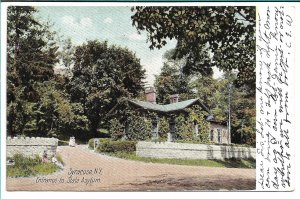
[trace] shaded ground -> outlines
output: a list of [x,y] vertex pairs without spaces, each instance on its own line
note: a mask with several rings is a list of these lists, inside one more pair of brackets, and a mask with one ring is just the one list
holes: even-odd
[[[95,153],[87,149],[87,145],[81,145],[73,148],[66,146],[59,147],[58,151],[61,155],[65,163],[64,170],[52,175],[23,178],[7,178],[7,191],[25,190],[58,191],[187,191],[210,190],[250,190],[255,189],[255,169],[218,168],[214,167],[190,166],[146,163],[121,159]],[[70,171],[81,170],[70,176]]]

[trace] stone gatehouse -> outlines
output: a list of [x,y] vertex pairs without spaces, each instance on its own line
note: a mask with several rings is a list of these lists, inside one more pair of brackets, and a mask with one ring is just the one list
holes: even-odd
[[[231,144],[231,138],[229,132],[228,134],[227,121],[219,121],[215,120],[212,114],[208,108],[202,103],[200,99],[196,98],[183,101],[179,101],[179,95],[177,94],[170,96],[170,104],[161,105],[156,103],[156,93],[155,88],[151,87],[147,89],[146,88],[145,93],[146,101],[142,101],[133,99],[125,99],[127,105],[131,107],[134,111],[141,112],[147,114],[150,112],[157,113],[158,117],[152,119],[152,137],[157,137],[159,130],[159,117],[168,117],[169,126],[168,141],[171,142],[176,139],[175,135],[176,127],[176,115],[179,115],[181,113],[186,113],[188,108],[191,108],[195,106],[202,107],[200,108],[208,114],[206,121],[210,123],[209,138],[212,143],[225,144]],[[200,130],[196,121],[195,120],[191,126],[195,136],[198,136],[201,129]],[[109,115],[120,105],[118,104],[110,111]],[[129,128],[125,123],[124,131]],[[126,131],[124,134],[126,135]]]

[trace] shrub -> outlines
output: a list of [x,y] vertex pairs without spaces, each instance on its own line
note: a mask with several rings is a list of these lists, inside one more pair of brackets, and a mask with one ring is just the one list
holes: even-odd
[[151,119],[137,115],[133,115],[128,119],[129,125],[128,134],[126,135],[129,140],[146,140],[150,138],[151,138],[151,130],[152,124]]
[[98,152],[112,153],[121,152],[132,152],[136,151],[136,142],[134,141],[113,141],[105,140],[102,142],[100,142],[100,146],[97,149]]
[[100,143],[108,142],[111,141],[111,138],[93,138],[89,140],[88,143],[88,148],[93,150],[94,148],[94,139],[99,139],[100,141]]
[[124,135],[124,127],[120,122],[118,119],[113,119],[110,121],[110,125],[111,137],[114,141],[115,140],[121,139]]

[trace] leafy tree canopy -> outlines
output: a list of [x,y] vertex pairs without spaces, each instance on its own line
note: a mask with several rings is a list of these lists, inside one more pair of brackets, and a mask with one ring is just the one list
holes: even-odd
[[127,49],[116,46],[108,46],[107,42],[102,42],[95,40],[76,47],[74,57],[74,66],[72,70],[73,75],[70,81],[69,88],[72,101],[83,104],[84,112],[87,116],[91,124],[91,131],[95,133],[99,125],[108,125],[106,116],[110,109],[114,107],[120,98],[125,97],[133,98],[139,95],[140,92],[143,91],[143,79],[146,71],[141,66],[140,61],[132,52]]
[[132,20],[132,24],[136,27],[138,31],[147,31],[151,49],[156,48],[160,49],[167,44],[168,39],[177,39],[177,44],[174,58],[178,59],[185,58],[186,62],[183,68],[184,74],[192,74],[199,71],[204,76],[213,74],[212,66],[215,66],[222,70],[229,71],[234,69],[238,71],[238,77],[236,81],[238,85],[247,84],[255,85],[255,7],[168,7],[144,7],[138,6],[132,8],[133,13]]
[[7,126],[8,134],[12,135],[24,133],[26,126],[32,117],[32,106],[40,100],[38,92],[35,87],[36,84],[50,80],[54,74],[53,68],[55,63],[58,61],[57,56],[57,50],[58,48],[55,41],[55,33],[50,30],[50,24],[45,22],[41,22],[35,18],[35,14],[37,11],[34,7],[26,6],[9,6],[7,12],[7,92],[7,102],[8,106],[7,113]]
[[24,6],[9,6],[7,12],[8,19],[7,38],[7,52],[8,88],[8,102],[15,99],[14,91],[21,88],[24,89],[25,97],[29,100],[34,101],[36,93],[33,88],[33,83],[37,81],[40,82],[48,80],[52,77],[54,73],[53,68],[54,64],[58,62],[57,55],[57,51],[58,47],[55,41],[55,33],[50,30],[50,23],[43,23],[37,20],[34,15],[37,11],[34,7]]
[[186,100],[191,98],[192,90],[191,85],[188,83],[191,81],[191,77],[184,74],[183,75],[182,68],[183,64],[185,60],[183,59],[179,59],[175,60],[172,58],[174,54],[175,50],[174,49],[167,51],[164,55],[165,61],[163,66],[161,69],[161,73],[155,77],[155,81],[154,85],[156,89],[157,93],[157,103],[166,104],[170,103],[169,97],[170,95],[175,94],[179,94],[179,96],[180,100]]
[[[255,145],[255,117],[256,113],[255,108],[255,95],[252,93],[256,91],[245,85],[236,87],[233,83],[237,77],[235,73],[229,72],[225,72],[222,77],[215,79],[211,76],[195,75],[191,78],[185,79],[186,81],[184,85],[188,85],[190,92],[183,94],[184,98],[180,100],[195,98],[199,98],[211,111],[217,121],[228,121],[229,99],[230,94],[231,101],[230,99],[232,143],[244,143],[252,145]],[[168,99],[169,95],[176,93],[177,89],[180,89],[180,84],[178,84],[178,70],[165,63],[159,76],[156,76],[155,86],[157,91],[157,98],[160,103],[169,103]],[[193,135],[192,133],[186,134],[184,136]],[[188,129],[192,130],[189,126]],[[185,130],[186,133],[189,131]]]

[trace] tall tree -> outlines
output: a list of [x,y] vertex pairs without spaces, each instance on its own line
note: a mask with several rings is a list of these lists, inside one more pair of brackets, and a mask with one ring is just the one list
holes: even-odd
[[238,70],[237,85],[247,84],[255,88],[255,7],[240,7],[236,6],[210,7],[146,7],[137,6],[132,8],[133,13],[132,20],[132,24],[136,27],[138,31],[147,31],[151,49],[155,48],[159,49],[167,44],[167,39],[177,39],[177,44],[174,58],[184,58],[187,60],[182,71],[186,74],[192,74],[199,71],[204,76],[213,74],[212,66],[215,66],[223,70],[230,71],[234,69]]
[[234,143],[238,143],[247,144],[255,146],[256,142],[255,138],[256,134],[256,103],[255,96],[251,95],[252,89],[251,89],[246,85],[241,86],[243,87],[236,88],[236,89],[233,93],[232,101],[231,105],[232,130],[232,140]]
[[136,97],[143,89],[143,79],[146,71],[141,66],[140,61],[132,52],[125,48],[114,46],[108,46],[107,42],[96,41],[90,41],[80,46],[76,47],[74,58],[73,76],[70,81],[69,88],[72,102],[78,102],[83,105],[85,116],[86,114],[90,122],[90,132],[96,136],[99,125],[108,125],[106,116],[110,109],[114,107],[120,98],[125,97]]
[[226,115],[224,104],[224,102],[226,106],[226,96],[224,92],[223,83],[222,85],[221,80],[215,79],[211,76],[206,76],[198,75],[198,76],[194,78],[191,84],[194,89],[196,97],[200,99],[212,112],[215,118],[216,119],[220,121],[225,121],[227,120]]
[[161,73],[155,77],[155,83],[154,83],[157,93],[157,101],[158,103],[167,104],[170,102],[169,97],[170,95],[175,94],[179,94],[180,101],[181,100],[185,100],[191,98],[193,93],[190,84],[189,84],[191,79],[190,77],[182,73],[182,64],[185,60],[175,60],[172,58],[174,53],[174,50],[168,50],[164,55],[165,61],[163,66],[161,69]]
[[72,43],[71,39],[69,38],[68,38],[62,41],[62,47],[59,53],[59,55],[61,66],[62,66],[66,69],[65,70],[64,76],[69,79],[72,75],[72,68],[74,64],[74,59],[75,47]]
[[[223,76],[217,79],[213,79],[212,77],[204,77],[200,76],[193,80],[192,84],[196,92],[196,96],[200,98],[209,108],[213,114],[215,119],[219,121],[228,121],[229,117],[229,107],[230,109],[231,123],[232,143],[246,143],[251,145],[255,145],[255,118],[256,114],[255,103],[255,98],[253,95],[253,90],[246,85],[240,87],[236,87],[233,83],[236,78],[236,74],[229,72],[225,72]],[[228,101],[230,96],[230,102]]]
[[35,102],[39,101],[37,92],[34,88],[34,86],[37,82],[41,82],[49,80],[54,76],[53,66],[57,61],[57,50],[58,48],[54,40],[55,35],[50,29],[50,23],[42,23],[35,18],[34,15],[38,10],[33,7],[27,6],[9,6],[7,12],[7,91],[7,102],[8,122],[7,126],[8,134],[22,133],[29,116],[25,113],[31,102]]
[[[29,100],[34,100],[34,91],[32,87],[35,81],[42,81],[49,80],[54,74],[53,68],[54,64],[58,61],[57,56],[57,51],[58,47],[54,39],[55,34],[50,29],[50,23],[42,23],[35,19],[34,15],[37,11],[34,7],[24,6],[10,6],[7,11],[8,16],[7,43],[7,59],[9,91],[14,90],[14,87],[22,86],[24,89],[25,94]],[[14,97],[12,93],[8,91],[8,102]]]

